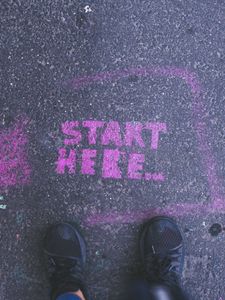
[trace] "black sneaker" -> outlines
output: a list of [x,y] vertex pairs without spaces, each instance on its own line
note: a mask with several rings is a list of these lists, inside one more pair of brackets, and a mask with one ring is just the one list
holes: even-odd
[[87,295],[86,288],[84,282],[84,273],[83,275],[85,260],[86,262],[86,246],[83,238],[77,229],[74,224],[66,223],[61,223],[53,226],[49,229],[44,239],[44,251],[47,256],[48,261],[47,266],[51,287],[51,299],[54,300],[61,294],[68,292],[75,292],[81,290],[87,300]]
[[145,224],[142,232],[140,238],[140,248],[141,256],[145,271],[147,280],[153,283],[163,283],[170,286],[178,286],[180,282],[180,279],[183,268],[184,260],[184,252],[183,239],[180,231],[177,225],[174,220],[168,217],[161,216],[153,218],[146,224]]

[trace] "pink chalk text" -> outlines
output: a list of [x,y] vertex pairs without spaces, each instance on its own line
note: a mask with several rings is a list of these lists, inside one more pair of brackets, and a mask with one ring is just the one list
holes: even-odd
[[[101,165],[101,170],[100,175],[104,178],[119,179],[126,178],[126,179],[154,181],[164,181],[165,177],[160,171],[153,173],[145,172],[145,165],[146,155],[141,151],[157,151],[161,135],[167,133],[167,128],[165,123],[155,122],[147,122],[143,124],[139,122],[126,122],[122,125],[117,121],[111,121],[107,122],[91,120],[85,121],[66,121],[61,126],[62,133],[64,136],[64,147],[58,150],[58,159],[56,163],[56,171],[59,175],[67,173],[72,174],[97,175],[96,164]],[[149,140],[144,142],[143,135],[144,130],[149,133]],[[83,143],[85,140],[89,148],[84,148]],[[99,146],[97,149],[92,149],[93,145]],[[126,165],[125,169],[121,165]]]

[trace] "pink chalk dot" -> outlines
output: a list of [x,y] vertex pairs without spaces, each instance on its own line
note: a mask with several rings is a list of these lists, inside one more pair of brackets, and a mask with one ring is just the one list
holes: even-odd
[[145,173],[145,180],[150,181],[150,180],[155,181],[164,181],[165,179],[165,178],[164,174],[160,173]]

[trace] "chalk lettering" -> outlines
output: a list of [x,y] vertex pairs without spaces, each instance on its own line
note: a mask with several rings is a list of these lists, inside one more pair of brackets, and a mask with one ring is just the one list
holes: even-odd
[[156,150],[158,147],[159,137],[159,133],[161,132],[165,133],[167,132],[167,128],[165,123],[147,123],[146,125],[146,129],[150,129],[151,131],[152,136],[151,137],[151,149]]
[[97,134],[97,129],[101,127],[103,127],[104,123],[105,122],[99,121],[94,121],[90,120],[92,121],[85,121],[81,124],[83,124],[83,127],[85,127],[89,128],[88,137],[89,144],[92,145],[96,144]]
[[56,168],[56,172],[59,174],[64,174],[65,172],[65,168],[67,167],[69,171],[70,175],[71,174],[75,173],[76,152],[74,149],[71,149],[70,148],[68,158],[67,156],[67,152],[65,148],[62,148],[58,150],[59,155],[58,160],[56,163],[57,167]]
[[95,164],[95,161],[92,159],[96,157],[97,151],[95,150],[88,149],[84,149],[82,153],[82,161],[81,170],[82,174],[93,175],[95,174],[95,169],[93,168]]
[[120,157],[120,151],[118,150],[110,150],[106,149],[105,151],[104,149],[103,162],[103,171],[102,176],[105,178],[121,178],[121,172],[119,168],[118,164]]
[[125,141],[125,145],[128,146],[132,146],[133,142],[134,142],[139,146],[143,148],[145,145],[141,135],[143,127],[143,125],[142,124],[138,122],[134,123],[127,122],[126,124]]
[[128,167],[128,178],[135,179],[140,179],[142,178],[142,174],[139,172],[143,170],[143,164],[145,160],[145,158],[144,154],[135,153],[131,153],[129,156]]
[[67,121],[66,122],[62,124],[62,131],[64,134],[72,136],[74,138],[67,139],[69,138],[64,139],[64,144],[67,145],[72,145],[79,144],[81,142],[82,138],[81,132],[77,130],[74,129],[74,127],[78,127],[79,123],[78,121],[70,121],[72,122]]
[[102,135],[102,145],[108,145],[111,143],[115,144],[114,145],[119,147],[122,146],[122,142],[120,132],[120,128],[119,123],[115,121],[110,121],[112,122],[108,122],[105,130]]
[[[123,177],[130,179],[153,181],[164,181],[164,176],[160,173],[146,173],[144,169],[145,153],[132,153],[129,148],[136,146],[142,149],[145,148],[145,152],[151,149],[156,150],[159,144],[160,132],[166,132],[166,124],[157,122],[147,122],[142,124],[141,122],[127,122],[120,124],[116,121],[103,121],[89,120],[80,122],[81,121],[67,121],[62,124],[62,132],[71,137],[63,139],[66,146],[74,146],[75,149],[62,148],[58,150],[58,159],[56,163],[56,172],[59,174],[67,173],[72,174],[79,172],[84,175],[102,175],[103,178],[108,178],[119,179]],[[151,146],[145,145],[142,134],[145,129],[151,130]],[[81,142],[86,140],[85,133],[82,129],[86,128],[87,140],[90,146],[96,145],[97,149],[84,149],[80,148]],[[76,168],[78,163],[80,163],[80,167]],[[106,146],[113,149],[105,149]],[[125,152],[123,148],[128,148]]]

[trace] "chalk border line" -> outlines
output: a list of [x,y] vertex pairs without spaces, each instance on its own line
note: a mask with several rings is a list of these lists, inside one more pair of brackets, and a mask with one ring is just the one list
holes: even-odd
[[191,72],[184,68],[173,67],[151,67],[129,68],[130,69],[103,72],[88,76],[83,76],[75,78],[69,81],[69,85],[76,90],[94,83],[98,83],[109,82],[130,76],[149,77],[155,77],[178,78],[184,80],[187,85],[190,89],[192,94],[192,106],[193,124],[195,131],[197,141],[197,145],[201,159],[202,166],[207,180],[210,193],[211,202],[207,204],[199,203],[191,203],[175,204],[169,205],[164,208],[153,208],[143,211],[133,211],[120,213],[96,214],[89,216],[85,221],[85,225],[92,226],[108,223],[113,224],[120,223],[129,223],[142,221],[158,214],[165,214],[173,216],[180,216],[202,214],[221,213],[225,213],[225,202],[222,183],[217,173],[216,160],[212,152],[209,141],[209,130],[208,130],[204,114],[205,107],[204,106],[202,88],[200,82],[196,73]]

